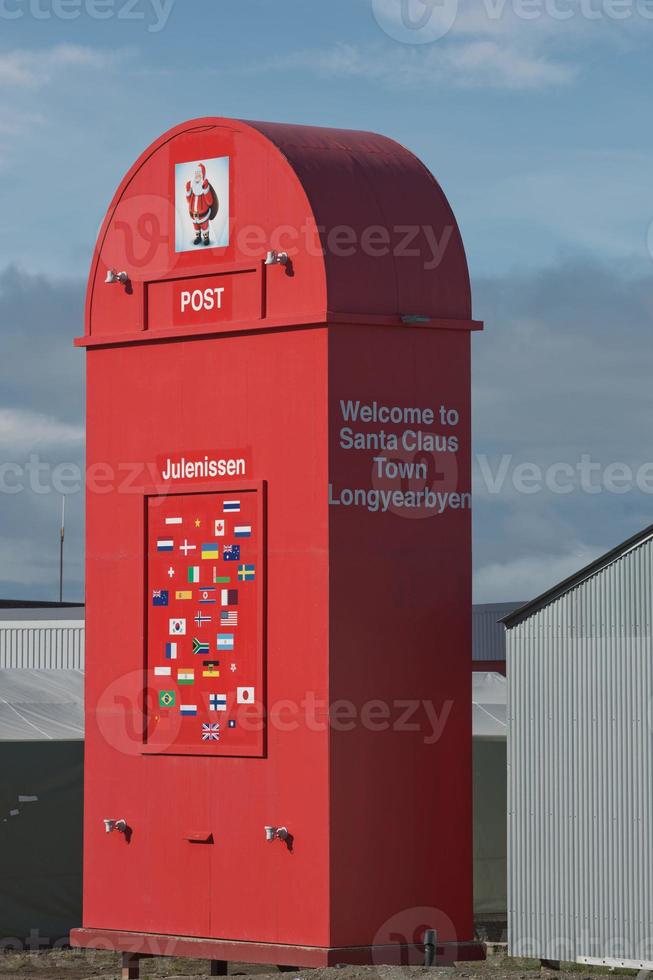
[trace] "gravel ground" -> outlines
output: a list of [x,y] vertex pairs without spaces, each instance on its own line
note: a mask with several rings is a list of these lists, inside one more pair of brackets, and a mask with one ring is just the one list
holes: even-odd
[[[284,973],[266,968],[233,963],[229,969],[230,976],[254,977],[258,980],[280,980],[285,976],[290,980],[427,980],[484,980],[593,980],[598,977],[605,980],[607,971],[567,964],[558,972],[542,968],[536,960],[511,959],[501,952],[491,954],[485,962],[456,964],[452,967],[437,967],[430,969],[419,967],[347,967],[338,969],[300,970]],[[0,954],[0,980],[120,980],[119,960],[115,954],[87,951],[66,950],[55,952]],[[181,959],[142,960],[141,973],[144,977],[188,978],[205,978],[207,974],[199,971],[205,965],[197,960]],[[625,975],[629,971],[613,971]]]

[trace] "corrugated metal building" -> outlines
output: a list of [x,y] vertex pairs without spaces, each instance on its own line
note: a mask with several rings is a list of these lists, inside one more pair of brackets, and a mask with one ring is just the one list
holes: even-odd
[[507,616],[509,827],[508,893],[509,951],[514,955],[651,969],[653,962],[653,653],[651,630],[653,615],[653,525],[543,595]]
[[16,668],[46,670],[57,669],[84,670],[85,609],[83,605],[62,604],[54,603],[49,604],[1,600],[0,605],[0,669]]

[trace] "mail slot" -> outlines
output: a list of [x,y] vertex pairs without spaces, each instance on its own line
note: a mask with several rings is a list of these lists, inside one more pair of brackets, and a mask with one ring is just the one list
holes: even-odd
[[[452,210],[434,177],[408,150],[377,134],[211,118],[177,125],[147,148],[119,185],[99,234],[90,270],[82,347],[87,359],[87,618],[84,920],[71,943],[141,953],[314,966],[342,963],[423,963],[435,929],[439,960],[479,956],[472,921],[470,380],[471,293],[464,248]],[[106,834],[107,823],[121,819],[130,832]]]

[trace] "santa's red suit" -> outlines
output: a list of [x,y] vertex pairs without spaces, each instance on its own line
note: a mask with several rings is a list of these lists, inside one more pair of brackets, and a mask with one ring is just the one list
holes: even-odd
[[209,219],[214,200],[212,189],[206,177],[206,169],[204,164],[199,164],[195,172],[194,179],[186,183],[186,194],[190,216],[196,235],[195,244],[199,244],[203,238],[205,244],[209,243]]

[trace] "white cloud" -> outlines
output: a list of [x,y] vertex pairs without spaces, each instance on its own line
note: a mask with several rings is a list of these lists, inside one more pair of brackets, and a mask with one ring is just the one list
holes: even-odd
[[82,68],[86,69],[101,70],[111,66],[122,57],[123,53],[70,44],[63,44],[44,49],[15,49],[0,53],[0,87],[27,88],[37,88],[50,83],[54,76],[66,70]]
[[432,44],[444,38],[485,37],[517,39],[526,44],[540,43],[547,38],[555,39],[566,45],[599,41],[626,46],[644,40],[641,36],[653,19],[653,8],[640,0],[552,0],[362,0],[364,5],[371,4],[377,24],[389,36],[405,44]]
[[331,68],[362,74],[386,84],[426,84],[430,81],[449,86],[534,89],[569,84],[579,75],[583,50],[591,45],[607,45],[625,54],[638,47],[651,46],[650,30],[653,8],[639,0],[622,0],[618,5],[611,0],[362,0],[363,5],[371,8],[381,38],[384,33],[392,43],[381,56],[371,47],[355,51],[312,51],[314,71],[326,72]]
[[479,568],[474,575],[474,602],[526,601],[544,592],[576,572],[608,550],[608,546],[600,548],[592,547],[578,543],[566,553],[554,556],[544,554],[520,557],[500,562],[493,562]]
[[[389,88],[421,88],[429,85],[444,84],[467,88],[482,87],[528,89],[570,84],[576,76],[576,68],[548,58],[542,54],[519,50],[514,45],[502,45],[492,40],[482,39],[462,42],[434,44],[428,47],[403,45],[388,47],[382,44],[360,45],[340,43],[330,48],[301,51],[274,60],[271,65],[276,69],[305,70],[330,78],[343,79],[355,77],[377,82]],[[264,66],[258,65],[251,70],[258,71]]]
[[8,452],[19,452],[23,459],[26,453],[36,449],[81,448],[84,443],[84,429],[82,425],[74,425],[60,421],[53,417],[27,410],[4,408],[0,408],[0,451],[5,457]]
[[[476,315],[486,318],[486,333],[474,337],[474,453],[487,455],[493,477],[500,477],[502,458],[510,460],[498,489],[475,475],[474,547],[476,601],[525,600],[537,595],[652,522],[653,496],[646,480],[653,462],[650,427],[653,344],[649,338],[653,293],[647,268],[638,276],[621,272],[614,266],[569,257],[552,268],[475,282]],[[523,477],[516,478],[520,466],[526,467]]]

